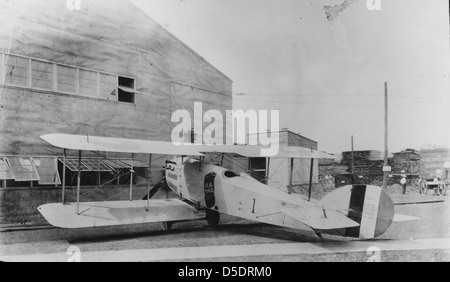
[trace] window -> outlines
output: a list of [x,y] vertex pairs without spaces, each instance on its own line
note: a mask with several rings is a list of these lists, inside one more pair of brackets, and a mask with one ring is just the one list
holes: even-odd
[[80,69],[79,72],[79,94],[84,96],[97,97],[99,96],[98,81],[98,73],[93,71]]
[[263,183],[266,183],[266,168],[267,164],[266,162],[266,158],[250,158],[250,166],[251,176],[257,180]]
[[32,60],[31,63],[32,84],[31,86],[32,88],[36,88],[48,90],[53,90],[53,64],[51,63],[36,60]]
[[63,92],[69,93],[76,94],[77,90],[77,70],[76,68],[59,65],[57,67],[57,90]]
[[40,181],[39,175],[38,174],[30,158],[8,158],[10,157],[6,158],[12,173],[15,181],[19,182],[26,181]]
[[14,86],[18,86],[27,87],[28,85],[28,75],[29,59],[12,55],[5,55],[5,84]]
[[59,92],[67,94],[72,94],[131,104],[135,104],[136,100],[136,79],[103,72],[50,62],[42,59],[37,59],[10,54],[0,53],[0,83],[10,86],[24,87],[41,90]]
[[109,100],[113,100],[117,101],[118,100],[117,95],[117,81],[118,79],[116,75],[113,75],[104,73],[100,73],[100,98]]
[[118,99],[119,102],[130,103],[134,104],[135,102],[135,80],[131,78],[122,77],[118,77],[119,82]]
[[57,169],[57,159],[55,158],[48,157],[46,158],[33,158],[33,163],[38,173],[40,179],[39,181],[39,185],[59,185],[61,184],[61,180]]
[[5,159],[4,158],[0,158],[0,180],[10,180],[14,179],[9,167]]

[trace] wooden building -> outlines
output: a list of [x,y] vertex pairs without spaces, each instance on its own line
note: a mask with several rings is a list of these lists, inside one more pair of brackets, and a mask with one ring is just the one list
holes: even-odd
[[449,178],[449,169],[444,165],[450,161],[450,149],[442,148],[431,148],[427,149],[420,150],[420,175],[428,179],[432,179],[437,177],[442,178]]
[[[0,0],[0,178],[4,186],[41,189],[26,191],[27,195],[17,195],[17,190],[0,189],[1,208],[4,212],[13,205],[20,210],[21,204],[14,200],[21,197],[31,201],[25,205],[27,210],[34,209],[39,202],[54,201],[58,196],[54,186],[60,184],[57,167],[62,151],[50,146],[40,139],[41,134],[59,133],[166,141],[170,141],[172,128],[171,115],[175,110],[187,110],[193,115],[194,102],[203,101],[204,111],[215,109],[223,112],[232,109],[232,81],[225,75],[127,0],[82,0],[80,9],[69,9],[66,0],[48,0],[44,1],[26,0]],[[90,163],[86,163],[86,172],[83,184],[88,185],[109,171],[96,159],[100,156],[94,155]],[[143,167],[148,166],[150,156],[136,156]],[[27,217],[28,211],[24,211],[24,221],[31,221]],[[160,168],[158,163],[154,162],[154,170]],[[130,156],[115,156],[115,158],[130,158]],[[4,218],[0,215],[0,225]]]
[[[265,158],[245,158],[235,157],[233,170],[237,172],[248,172],[254,178],[275,188],[284,189],[292,183],[291,192],[295,192],[301,194],[307,193],[310,180],[310,175],[311,161],[306,159],[300,159],[272,158],[269,160]],[[318,142],[305,137],[299,134],[292,132],[287,129],[284,129],[279,132],[273,132],[269,134],[275,135],[279,142],[279,147],[297,147],[318,150]],[[314,185],[314,191],[320,193],[322,190],[319,184],[319,163],[316,159],[313,165],[313,176],[312,181]],[[249,141],[255,138],[259,138],[258,134],[249,136]],[[293,166],[290,165],[293,161]]]

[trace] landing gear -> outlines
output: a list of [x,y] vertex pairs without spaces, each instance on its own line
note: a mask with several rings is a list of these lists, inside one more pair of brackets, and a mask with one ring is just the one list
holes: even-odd
[[164,231],[170,231],[172,229],[173,223],[171,222],[161,222],[161,230]]
[[220,213],[216,211],[210,210],[206,210],[206,218],[207,222],[210,227],[216,227],[219,225],[220,221]]
[[320,239],[323,241],[325,241],[321,233],[320,233],[316,231],[314,231],[319,238]]

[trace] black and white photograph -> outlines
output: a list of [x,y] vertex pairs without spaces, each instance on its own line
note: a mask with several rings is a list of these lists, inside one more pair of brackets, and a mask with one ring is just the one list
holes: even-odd
[[166,273],[173,278],[194,278],[198,280],[281,277],[271,263],[330,262],[450,262],[450,91],[450,2],[446,0],[0,0],[0,262],[145,262],[178,265]]

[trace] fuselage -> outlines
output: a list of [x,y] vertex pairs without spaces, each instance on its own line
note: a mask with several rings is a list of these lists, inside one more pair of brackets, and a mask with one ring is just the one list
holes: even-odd
[[238,174],[221,167],[191,159],[183,163],[180,158],[169,162],[166,171],[166,180],[169,187],[184,199],[186,199],[200,208],[205,208],[216,212],[250,220],[284,227],[312,231],[309,227],[287,216],[280,211],[285,208],[304,208],[313,207],[319,204],[315,201],[309,202],[300,195],[291,195],[285,192],[261,183],[244,173]]

